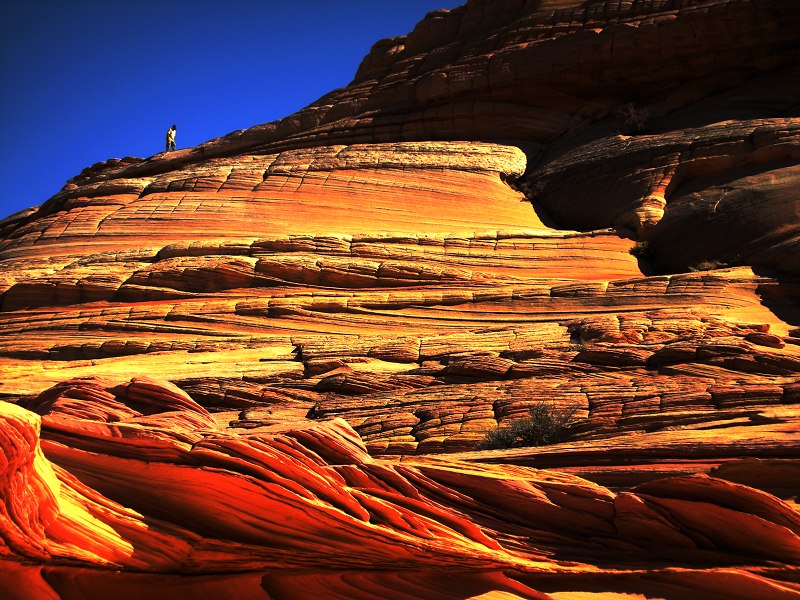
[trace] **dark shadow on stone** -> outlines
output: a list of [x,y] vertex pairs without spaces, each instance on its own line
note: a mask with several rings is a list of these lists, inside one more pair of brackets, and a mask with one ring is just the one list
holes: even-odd
[[774,278],[772,282],[759,284],[756,291],[761,299],[762,304],[780,319],[789,325],[796,327],[800,326],[800,277],[783,275],[775,270],[764,267],[752,267],[753,272],[760,276]]

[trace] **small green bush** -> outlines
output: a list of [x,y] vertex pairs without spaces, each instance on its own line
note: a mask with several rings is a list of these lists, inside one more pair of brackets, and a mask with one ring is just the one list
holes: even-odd
[[534,181],[527,179],[518,181],[513,187],[524,194],[524,195],[527,200],[531,200],[539,198],[542,194],[546,186],[546,180],[542,179]]
[[546,186],[546,180],[539,180],[534,183],[530,184],[528,189],[531,196],[536,197],[542,195]]
[[648,241],[638,241],[629,251],[630,254],[638,258],[643,260],[652,261],[653,257],[653,253]]
[[693,272],[702,271],[707,271],[725,268],[729,265],[723,261],[711,260],[705,260],[707,261],[702,261],[694,265],[689,266],[689,271]]
[[511,422],[509,425],[489,432],[476,448],[480,450],[517,448],[548,445],[558,443],[569,438],[571,427],[575,424],[574,415],[577,409],[573,408],[558,409],[549,404],[542,402],[529,409],[529,417]]
[[615,111],[615,115],[620,122],[619,132],[625,135],[634,135],[643,133],[647,130],[648,122],[650,116],[647,110],[631,102],[620,107]]

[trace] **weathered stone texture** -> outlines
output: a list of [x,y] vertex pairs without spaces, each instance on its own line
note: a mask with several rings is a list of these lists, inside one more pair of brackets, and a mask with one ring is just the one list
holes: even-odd
[[[798,12],[781,0],[527,1],[470,0],[463,8],[431,13],[407,36],[377,42],[350,84],[291,116],[177,152],[109,161],[85,169],[44,205],[0,221],[0,518],[0,591],[8,598],[182,597],[257,598],[622,598],[792,598],[800,596],[800,521],[797,517],[800,380]],[[487,432],[524,418],[543,402],[575,413],[569,439],[547,447],[476,451]]]

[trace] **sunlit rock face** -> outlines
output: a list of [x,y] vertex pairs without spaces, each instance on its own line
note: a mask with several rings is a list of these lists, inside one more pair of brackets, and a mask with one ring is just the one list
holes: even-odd
[[[430,13],[408,36],[377,42],[351,83],[288,118],[150,159],[117,159],[85,169],[44,205],[0,222],[0,447],[0,589],[4,598],[469,598],[791,598],[800,596],[800,521],[795,500],[800,486],[800,315],[799,20],[792,4],[776,0],[614,2],[473,0],[459,9]],[[543,402],[575,412],[568,439],[545,447],[476,451],[486,433],[524,418]]]

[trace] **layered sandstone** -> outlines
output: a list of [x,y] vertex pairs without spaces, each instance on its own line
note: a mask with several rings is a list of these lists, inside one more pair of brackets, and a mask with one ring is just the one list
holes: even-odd
[[[800,595],[800,521],[797,514],[800,382],[798,154],[798,17],[784,1],[733,0],[613,2],[471,0],[464,8],[430,13],[410,35],[377,43],[352,82],[292,116],[178,152],[110,161],[86,169],[43,205],[0,222],[0,395],[0,446],[0,588],[10,598],[130,596],[252,598],[573,598],[590,596],[658,598],[791,598]],[[542,401],[576,410],[569,440],[548,447],[476,451],[486,432],[524,417]]]

